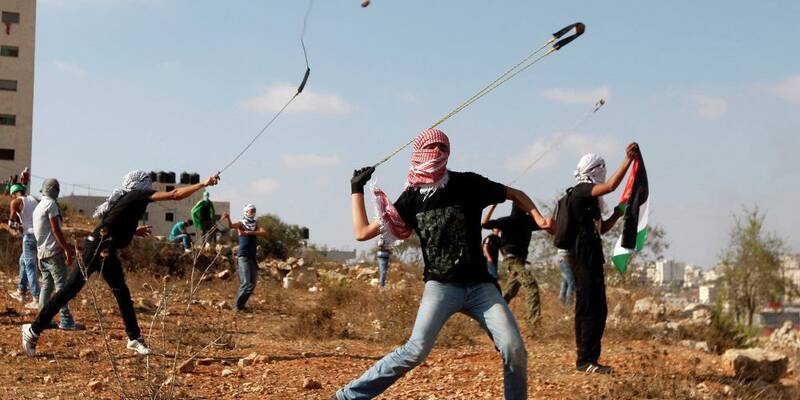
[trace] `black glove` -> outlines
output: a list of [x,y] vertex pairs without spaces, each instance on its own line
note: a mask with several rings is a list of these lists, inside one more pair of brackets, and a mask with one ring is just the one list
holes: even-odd
[[364,193],[364,187],[371,177],[372,173],[375,171],[375,167],[369,166],[354,171],[353,176],[351,179],[351,193]]

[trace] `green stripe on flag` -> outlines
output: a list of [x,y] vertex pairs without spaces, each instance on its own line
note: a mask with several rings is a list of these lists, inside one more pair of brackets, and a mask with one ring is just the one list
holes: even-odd
[[630,258],[631,254],[630,252],[626,252],[617,254],[612,257],[612,261],[620,273],[626,272],[628,263]]

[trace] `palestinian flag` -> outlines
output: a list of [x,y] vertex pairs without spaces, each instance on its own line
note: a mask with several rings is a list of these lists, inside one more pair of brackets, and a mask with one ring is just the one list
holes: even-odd
[[630,174],[620,200],[620,204],[624,209],[624,220],[623,231],[614,248],[612,260],[617,269],[622,273],[626,271],[630,259],[633,253],[642,251],[647,234],[647,228],[649,209],[649,189],[647,175],[643,161],[641,157],[633,162]]

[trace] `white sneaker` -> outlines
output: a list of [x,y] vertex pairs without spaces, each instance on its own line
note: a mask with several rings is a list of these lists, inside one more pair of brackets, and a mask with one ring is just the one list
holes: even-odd
[[128,340],[126,348],[136,352],[141,355],[148,355],[152,353],[151,349],[145,344],[143,338],[133,340]]
[[22,303],[23,301],[24,303],[24,293],[20,292],[19,289],[17,290],[9,293],[9,296],[14,299]]
[[35,300],[34,300],[29,303],[25,304],[24,308],[38,310],[39,308],[39,303]]
[[34,333],[31,328],[31,324],[25,324],[21,326],[22,340],[22,346],[26,353],[29,358],[35,356],[36,346],[39,336]]

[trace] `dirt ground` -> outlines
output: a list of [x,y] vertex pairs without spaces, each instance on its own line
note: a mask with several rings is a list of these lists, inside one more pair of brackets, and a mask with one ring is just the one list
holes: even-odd
[[[285,290],[264,276],[251,300],[254,312],[242,315],[230,310],[237,284],[236,276],[202,283],[194,296],[195,304],[188,306],[188,277],[162,279],[148,272],[127,274],[143,332],[158,356],[133,356],[125,348],[125,334],[111,292],[97,275],[70,305],[77,321],[87,325],[86,331],[66,332],[54,329],[43,332],[35,359],[24,356],[20,344],[20,324],[32,321],[34,314],[4,293],[15,288],[16,275],[0,272],[3,290],[0,299],[0,397],[5,399],[144,398],[251,399],[325,399],[399,344],[409,333],[421,286],[419,281],[411,282],[407,290],[391,289],[383,292],[364,284],[343,292],[352,298],[338,298],[341,309],[327,314],[318,310],[325,295],[298,289]],[[631,335],[629,325],[624,330],[609,326],[604,344],[603,361],[617,368],[610,376],[588,376],[574,372],[574,347],[570,313],[557,304],[554,293],[544,289],[544,318],[537,333],[523,326],[528,352],[529,397],[537,399],[706,398],[798,399],[796,371],[776,385],[740,383],[725,375],[719,356]],[[400,380],[380,398],[389,399],[502,399],[502,362],[488,338],[465,316],[451,319],[427,361]],[[192,358],[197,364],[191,372],[177,372],[174,367]],[[517,317],[524,314],[520,299],[511,303]],[[318,382],[317,388],[303,388],[309,379]],[[333,332],[322,338],[313,338],[321,331]],[[402,308],[394,310],[384,304],[396,304]],[[253,363],[239,360],[249,356]]]

